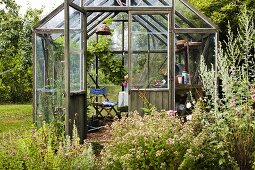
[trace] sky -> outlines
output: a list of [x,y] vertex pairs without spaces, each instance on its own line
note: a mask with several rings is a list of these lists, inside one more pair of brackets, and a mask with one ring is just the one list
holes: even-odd
[[48,14],[58,6],[65,1],[63,0],[15,0],[18,5],[20,5],[21,8],[20,11],[21,14],[25,14],[26,10],[28,7],[32,7],[33,9],[36,8],[41,9],[39,8],[43,7],[43,11],[42,16],[46,16]]

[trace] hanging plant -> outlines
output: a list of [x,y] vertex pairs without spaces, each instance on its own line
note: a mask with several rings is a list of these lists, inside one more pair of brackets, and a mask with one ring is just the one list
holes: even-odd
[[109,48],[112,43],[112,36],[105,36],[103,35],[98,37],[98,42],[94,40],[93,40],[89,42],[87,50],[88,50],[87,65],[90,66],[93,62],[95,57],[98,56],[100,64],[100,65],[99,69],[105,74],[105,78],[106,78],[113,83],[117,85],[121,83],[123,81],[123,77],[127,74],[127,72],[122,64],[122,61],[120,57],[118,57],[114,54],[112,52]]

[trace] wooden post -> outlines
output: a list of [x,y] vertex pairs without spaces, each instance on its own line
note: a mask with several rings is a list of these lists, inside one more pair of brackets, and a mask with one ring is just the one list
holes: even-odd
[[65,63],[64,72],[65,78],[64,82],[65,88],[65,96],[64,100],[65,110],[65,131],[66,135],[70,135],[71,134],[70,129],[70,124],[69,120],[70,108],[69,110],[70,104],[70,70],[69,59],[70,53],[69,38],[70,40],[69,33],[69,0],[65,0],[64,3],[64,59]]

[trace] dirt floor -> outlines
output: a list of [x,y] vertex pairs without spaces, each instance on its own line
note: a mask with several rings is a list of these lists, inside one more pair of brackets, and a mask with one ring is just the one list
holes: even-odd
[[86,141],[89,142],[98,142],[102,144],[111,141],[112,137],[111,132],[111,125],[113,121],[113,119],[104,119],[106,120],[102,120],[101,125],[98,130],[93,130],[89,132],[88,132]]

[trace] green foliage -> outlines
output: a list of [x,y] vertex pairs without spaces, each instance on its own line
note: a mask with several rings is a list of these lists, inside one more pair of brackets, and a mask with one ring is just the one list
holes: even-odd
[[[193,111],[192,116],[192,121],[189,121],[186,123],[184,128],[188,130],[188,129],[192,131],[192,135],[190,138],[190,143],[189,147],[186,151],[181,164],[180,163],[179,169],[225,169],[239,169],[236,161],[230,153],[227,143],[223,137],[226,133],[224,127],[227,124],[221,123],[223,124],[218,124],[218,120],[212,112],[205,111],[205,105],[203,101],[199,101]],[[236,128],[232,130],[237,130]]]
[[[230,133],[238,130],[244,123],[238,122],[230,128],[226,128],[226,122],[231,119],[231,123],[238,116],[232,117],[221,124],[216,123],[216,117],[212,114],[204,110],[205,108],[203,101],[198,101],[193,112],[192,120],[187,122],[186,124],[181,124],[180,118],[167,115],[164,113],[159,113],[154,111],[151,115],[145,115],[142,117],[135,113],[130,115],[128,118],[123,118],[112,125],[113,131],[113,141],[105,146],[101,154],[101,158],[96,165],[102,169],[216,169],[238,169],[238,162],[232,154],[231,149],[238,148],[244,148],[244,145],[237,146],[235,142],[236,137],[242,138],[246,141],[254,137],[244,136],[238,136],[238,134]],[[244,150],[240,150],[236,153],[245,153]],[[227,138],[229,140],[225,143]]]
[[150,115],[144,115],[144,117],[139,116],[137,113],[132,114],[127,118],[123,118],[119,121],[115,122],[112,126],[113,141],[110,144],[106,145],[102,152],[101,159],[98,163],[103,169],[170,169],[176,169],[180,163],[181,157],[185,154],[185,149],[189,143],[188,137],[183,139],[182,135],[187,135],[181,131],[182,126],[179,119],[167,116],[166,114],[154,112]]
[[243,10],[243,6],[247,6],[247,9],[253,18],[254,18],[255,14],[255,2],[252,0],[241,0],[237,1],[229,0],[220,1],[216,0],[206,0],[208,1],[200,0],[189,0],[190,4],[191,3],[197,8],[210,18],[211,18],[214,23],[219,26],[220,31],[220,38],[223,40],[227,40],[228,29],[227,24],[228,26],[228,22],[230,22],[230,24],[233,29],[234,33],[236,33],[239,23],[238,17],[239,13]]
[[139,94],[140,100],[142,100],[144,104],[144,107],[142,109],[143,113],[147,115],[149,115],[153,113],[153,112],[157,110],[156,106],[150,103],[148,100],[146,96],[146,91],[140,91]]
[[113,83],[117,85],[121,84],[122,80],[123,82],[123,78],[127,73],[127,71],[125,70],[120,57],[114,55],[109,48],[112,42],[111,36],[109,36],[99,35],[99,37],[98,42],[94,40],[91,40],[88,45],[88,54],[87,63],[89,67],[94,61],[96,55],[97,57],[98,55],[100,65],[99,68],[105,75],[105,79],[107,79]]
[[32,95],[32,27],[39,19],[40,10],[35,10],[29,9],[24,17],[20,17],[18,13],[19,7],[14,0],[7,1],[5,0],[1,0],[0,4],[4,7],[0,9],[0,49],[0,71],[1,75],[0,86],[0,102],[24,102],[31,101]]
[[9,135],[9,137],[4,139],[0,141],[0,169],[65,169],[92,169],[93,163],[94,158],[91,146],[86,144],[83,145],[79,144],[79,139],[77,136],[77,132],[74,131],[72,139],[68,136],[64,138],[57,130],[53,125],[49,124],[45,124],[39,129],[31,129],[31,131],[25,131],[25,133],[20,131]]
[[[248,15],[245,7],[238,18],[239,24],[236,36],[230,30],[228,34],[228,39],[225,43],[225,48],[220,48],[218,51],[218,60],[217,75],[214,70],[209,70],[205,65],[201,64],[201,71],[203,82],[208,82],[203,84],[206,91],[209,92],[210,96],[214,95],[211,89],[213,82],[216,78],[216,75],[221,81],[221,90],[220,92],[222,97],[220,99],[216,97],[216,100],[212,100],[209,104],[214,106],[218,104],[218,108],[207,111],[202,112],[206,115],[210,114],[214,116],[214,121],[207,126],[209,127],[202,129],[209,132],[210,139],[205,139],[216,144],[216,149],[220,149],[222,151],[213,153],[213,148],[209,150],[212,152],[207,159],[207,161],[216,157],[221,165],[228,165],[226,161],[229,161],[233,167],[229,169],[252,169],[252,164],[254,161],[255,144],[254,131],[255,131],[254,112],[252,106],[254,102],[251,98],[251,88],[254,83],[254,55],[253,51],[254,47],[254,36],[255,34],[252,16]],[[194,149],[191,155],[186,155],[190,162],[196,162],[192,158],[202,152],[200,149]],[[207,148],[213,146],[208,144]],[[204,142],[202,146],[206,146]]]
[[101,154],[100,153],[103,148],[103,145],[101,144],[99,144],[101,143],[97,141],[93,141],[92,143],[91,141],[92,148],[95,155]]

